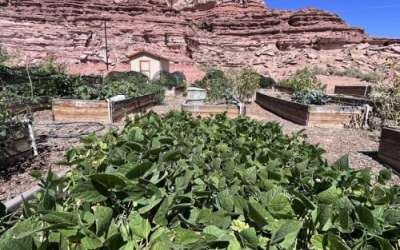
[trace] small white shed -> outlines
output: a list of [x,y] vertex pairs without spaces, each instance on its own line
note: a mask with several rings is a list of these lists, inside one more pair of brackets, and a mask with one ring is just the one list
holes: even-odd
[[154,79],[157,75],[159,73],[163,71],[165,72],[169,72],[169,65],[170,63],[168,59],[161,56],[157,55],[144,51],[133,54],[129,57],[130,59],[130,66],[132,71],[140,72],[147,76],[151,79]]

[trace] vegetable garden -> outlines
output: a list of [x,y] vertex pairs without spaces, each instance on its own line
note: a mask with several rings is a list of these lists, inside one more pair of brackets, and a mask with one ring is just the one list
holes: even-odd
[[66,160],[73,170],[63,178],[57,178],[50,171],[47,177],[34,172],[35,177],[41,180],[42,191],[35,200],[25,203],[22,214],[5,217],[2,221],[3,233],[0,240],[0,249],[250,249],[399,249],[398,237],[400,230],[400,189],[386,184],[390,177],[390,171],[382,171],[375,177],[367,170],[351,170],[346,156],[330,166],[322,157],[323,149],[306,143],[302,133],[286,136],[277,123],[262,123],[242,117],[230,121],[223,115],[207,119],[198,119],[184,113],[169,113],[162,117],[151,112],[127,123],[122,132],[111,131],[103,137],[92,135],[82,138],[82,145],[72,149],[66,154]]

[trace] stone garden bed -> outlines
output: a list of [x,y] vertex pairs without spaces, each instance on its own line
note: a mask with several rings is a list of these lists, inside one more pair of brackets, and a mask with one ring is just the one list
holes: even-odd
[[256,101],[260,106],[286,119],[298,124],[312,127],[316,126],[325,127],[343,127],[351,123],[355,119],[361,116],[363,110],[358,106],[342,105],[335,103],[330,103],[326,105],[306,105],[294,102],[285,96],[285,94],[281,95],[275,95],[274,93],[264,92],[257,92],[256,97]]
[[55,121],[71,122],[91,122],[112,123],[121,120],[125,115],[142,111],[156,102],[154,94],[150,94],[139,97],[131,98],[118,101],[110,102],[103,100],[88,100],[66,99],[54,99],[52,105],[53,117]]
[[400,128],[392,128],[386,127],[382,129],[381,139],[379,148],[379,152],[378,154],[380,159],[391,166],[398,171],[400,171]]

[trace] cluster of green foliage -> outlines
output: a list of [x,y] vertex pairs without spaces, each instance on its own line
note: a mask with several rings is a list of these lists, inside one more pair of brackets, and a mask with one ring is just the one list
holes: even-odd
[[150,82],[148,78],[144,75],[140,73],[131,71],[133,72],[111,72],[104,80],[104,84],[98,86],[90,84],[82,84],[74,89],[73,97],[78,99],[89,100],[98,99],[100,100],[109,98],[118,95],[124,95],[127,97],[137,97],[149,94],[155,94],[156,101],[160,103],[164,100],[164,92],[163,87],[157,84]]
[[81,82],[80,78],[75,76],[70,76],[64,73],[63,69],[51,62],[47,62],[30,68],[21,67],[15,68],[10,68],[0,64],[0,81],[1,91],[8,94],[9,96],[13,96],[15,101],[19,101],[32,100],[36,97],[46,96],[53,97],[58,97],[67,96],[72,94],[75,86],[79,86]]
[[210,102],[214,102],[216,103],[221,102],[225,103],[230,102],[234,99],[234,93],[233,85],[232,81],[228,78],[222,70],[214,69],[209,69],[201,80],[194,82],[194,86],[205,89],[207,90],[208,98]]
[[182,87],[186,86],[185,77],[181,74],[178,72],[171,73],[163,71],[158,74],[158,76],[153,81],[154,84],[161,86],[167,89],[170,89]]
[[285,249],[399,249],[400,219],[400,187],[389,186],[390,172],[386,170],[374,178],[369,169],[353,170],[348,165],[348,158],[344,157],[331,166],[322,158],[323,150],[305,142],[302,134],[285,135],[277,123],[263,123],[241,117],[233,120],[228,119],[223,115],[207,119],[198,119],[184,113],[170,113],[162,117],[150,112],[128,123],[121,133],[111,132],[100,138],[91,135],[82,139],[82,145],[67,152],[67,161],[74,169],[66,176],[58,179],[50,173],[47,178],[41,178],[42,191],[34,201],[26,202],[21,219],[0,237],[0,249],[151,249],[155,250],[182,249],[268,249],[272,250]]
[[328,103],[329,99],[324,93],[323,91],[319,90],[301,90],[303,91],[298,91],[293,94],[292,96],[292,100],[299,103],[308,105],[312,104],[313,105],[324,105]]
[[202,80],[195,82],[194,86],[206,89],[208,94],[209,102],[231,102],[235,100],[239,100],[243,102],[249,101],[254,95],[258,88],[267,88],[271,86],[273,82],[273,79],[262,76],[253,69],[245,68],[236,72],[232,71],[226,73],[217,69],[209,69]]
[[316,75],[312,70],[308,68],[304,68],[304,69],[296,71],[293,75],[279,82],[279,85],[283,86],[288,87],[294,90],[294,92],[309,90],[321,90],[322,88],[321,83],[318,79]]
[[256,92],[265,82],[264,80],[265,78],[256,71],[253,69],[248,68],[244,68],[232,75],[232,80],[234,84],[235,95],[240,101],[245,102],[249,102],[254,96]]

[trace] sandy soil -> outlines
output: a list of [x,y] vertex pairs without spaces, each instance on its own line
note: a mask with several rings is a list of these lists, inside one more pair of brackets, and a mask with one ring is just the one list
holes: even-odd
[[[36,133],[38,146],[40,154],[35,158],[22,163],[16,167],[0,172],[0,200],[3,201],[14,197],[34,186],[38,182],[30,176],[31,170],[38,170],[47,172],[50,168],[56,172],[69,168],[61,163],[66,152],[71,146],[79,144],[79,138],[83,135],[94,132],[99,135],[103,134],[107,130],[106,126],[96,123],[57,123],[52,121],[51,111],[41,111],[34,114],[34,125]],[[370,168],[375,172],[385,168],[383,164],[376,160],[376,153],[378,149],[379,133],[364,130],[328,128],[307,128],[283,119],[253,103],[247,106],[247,115],[254,119],[267,122],[279,122],[285,133],[292,133],[304,129],[310,143],[319,144],[322,148],[326,150],[325,156],[328,161],[332,163],[345,154],[349,154],[352,167],[357,169]],[[153,107],[151,110],[161,114],[173,110],[180,110],[180,106],[184,101],[183,97],[172,98],[168,97],[164,104]],[[393,178],[393,183],[400,183],[399,176]],[[122,127],[122,123],[116,125]]]

